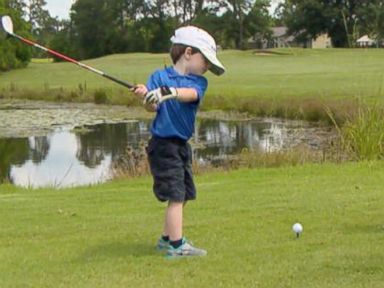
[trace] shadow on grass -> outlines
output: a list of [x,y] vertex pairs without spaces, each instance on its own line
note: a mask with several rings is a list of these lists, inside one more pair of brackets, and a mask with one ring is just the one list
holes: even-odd
[[104,260],[108,258],[117,258],[133,256],[134,257],[138,257],[156,255],[161,252],[156,251],[155,247],[152,242],[151,244],[145,243],[133,243],[128,241],[126,242],[119,242],[107,243],[100,245],[92,247],[87,248],[83,254],[79,257],[79,261],[83,261],[83,262]]

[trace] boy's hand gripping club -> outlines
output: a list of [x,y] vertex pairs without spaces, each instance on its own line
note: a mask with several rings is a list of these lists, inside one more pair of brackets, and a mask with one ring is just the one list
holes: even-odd
[[159,104],[167,100],[171,99],[175,99],[179,96],[176,88],[166,86],[162,86],[158,88],[150,91],[145,95],[143,103],[144,105],[153,104]]

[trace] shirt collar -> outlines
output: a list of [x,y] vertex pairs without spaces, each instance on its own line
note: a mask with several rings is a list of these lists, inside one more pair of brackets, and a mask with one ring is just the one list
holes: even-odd
[[174,68],[173,66],[169,66],[171,67],[167,67],[166,70],[167,72],[169,77],[172,78],[182,77],[189,78],[193,79],[197,77],[197,75],[191,74],[182,75],[177,72]]

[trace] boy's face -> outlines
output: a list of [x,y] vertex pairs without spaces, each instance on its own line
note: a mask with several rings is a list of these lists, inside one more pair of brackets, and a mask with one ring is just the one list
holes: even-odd
[[188,67],[189,73],[195,74],[198,75],[203,75],[209,69],[211,65],[210,63],[201,52],[199,52],[192,54],[192,48],[188,47],[185,52],[186,59],[188,59]]

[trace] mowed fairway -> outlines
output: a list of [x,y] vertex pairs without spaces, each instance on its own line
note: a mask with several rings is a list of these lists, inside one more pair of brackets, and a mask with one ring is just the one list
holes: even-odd
[[[227,68],[227,73],[221,77],[216,77],[210,73],[206,74],[209,79],[208,95],[220,96],[233,98],[244,97],[278,100],[282,98],[315,99],[330,99],[349,98],[358,96],[379,98],[384,95],[383,88],[384,73],[383,69],[384,59],[384,49],[279,49],[271,51],[278,54],[262,55],[253,51],[224,51],[219,53],[219,57]],[[80,85],[86,84],[88,90],[103,88],[128,98],[129,93],[123,93],[125,89],[112,82],[74,65],[67,63],[47,63],[41,62],[32,63],[26,68],[0,74],[0,91],[9,89],[18,90],[28,89],[34,92],[60,88],[71,91],[76,91]],[[157,54],[138,53],[113,55],[91,60],[84,62],[118,77],[134,83],[146,82],[147,78],[154,70],[163,68],[164,64],[171,65],[168,54]]]
[[[153,249],[160,231],[163,215],[163,206],[156,202],[151,192],[151,179],[147,177],[129,181],[116,181],[98,186],[60,190],[47,189],[37,190],[25,190],[6,185],[0,186],[0,287],[322,287],[383,287],[384,283],[384,196],[383,192],[384,162],[362,162],[339,165],[310,165],[284,168],[243,170],[208,174],[196,177],[199,194],[198,200],[187,205],[185,217],[185,233],[195,244],[208,249],[208,256],[204,258],[168,260]],[[304,231],[301,238],[297,240],[291,230],[292,224],[298,221],[304,225]]]

